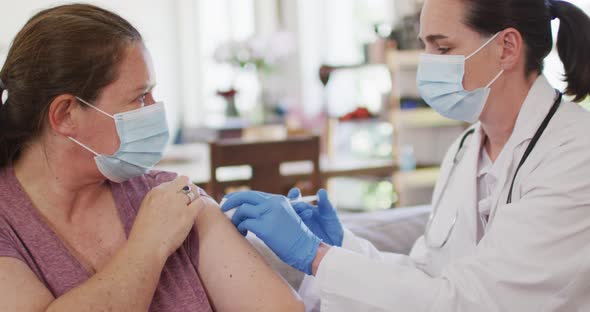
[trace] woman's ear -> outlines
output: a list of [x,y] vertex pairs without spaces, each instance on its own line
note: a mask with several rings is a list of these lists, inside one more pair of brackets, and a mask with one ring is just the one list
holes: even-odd
[[513,28],[509,28],[504,30],[500,36],[501,40],[502,50],[501,62],[503,70],[508,71],[512,70],[517,69],[522,61],[526,60],[526,56],[524,54],[524,44],[522,36],[519,31]]
[[53,99],[49,106],[48,116],[49,124],[52,130],[64,136],[74,136],[77,129],[78,122],[76,113],[80,110],[80,106],[76,98],[72,95],[64,94],[65,95],[60,95]]

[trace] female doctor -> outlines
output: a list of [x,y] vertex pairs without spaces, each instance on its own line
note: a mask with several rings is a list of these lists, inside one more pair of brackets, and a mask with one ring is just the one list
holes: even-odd
[[[421,56],[418,74],[418,86],[424,100],[441,114],[449,118],[476,123],[452,145],[444,160],[434,194],[432,214],[424,234],[415,244],[409,256],[379,252],[370,244],[343,228],[324,191],[320,191],[318,207],[296,203],[294,208],[285,197],[255,192],[229,194],[222,210],[238,207],[232,220],[242,234],[251,231],[264,241],[283,261],[315,278],[314,290],[321,300],[322,311],[569,311],[590,309],[590,132],[590,114],[574,103],[565,101],[541,73],[544,59],[552,49],[551,19],[560,19],[557,48],[565,67],[566,94],[582,101],[590,92],[590,19],[578,8],[568,2],[551,0],[426,0],[422,11],[420,37],[426,45],[426,54]],[[291,190],[290,197],[299,197],[298,190]]]

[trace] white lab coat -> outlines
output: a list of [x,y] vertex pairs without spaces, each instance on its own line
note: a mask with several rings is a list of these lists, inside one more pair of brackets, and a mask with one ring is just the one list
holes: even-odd
[[[476,132],[465,142],[463,155],[450,179],[449,175],[459,140],[452,145],[443,162],[432,201],[441,200],[437,216],[432,225],[431,233],[447,233],[458,208],[457,222],[448,242],[441,250],[426,247],[423,236],[417,240],[409,256],[380,252],[368,242],[345,230],[343,248],[331,248],[324,258],[315,277],[307,277],[301,290],[309,310],[314,302],[314,296],[321,299],[321,311],[573,311],[590,310],[590,114],[576,104],[564,101],[517,176],[511,205],[506,203],[511,181],[519,162],[531,139],[554,102],[556,94],[544,76],[540,76],[534,84],[521,109],[513,133],[505,147],[511,156],[508,165],[498,178],[499,191],[492,195],[493,205],[483,239],[477,243],[477,175],[478,158],[482,142],[482,132],[479,124],[475,125]],[[440,194],[443,183],[448,183],[445,194]]]

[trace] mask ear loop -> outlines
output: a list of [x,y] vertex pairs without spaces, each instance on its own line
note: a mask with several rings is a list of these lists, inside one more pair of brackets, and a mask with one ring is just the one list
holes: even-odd
[[496,38],[497,38],[500,33],[501,32],[498,32],[489,39],[481,46],[475,51],[466,57],[465,60],[467,60],[478,53],[479,52],[483,49]]
[[82,99],[78,97],[76,97],[76,99],[92,108],[101,113],[113,119],[115,119],[114,116],[104,111],[93,105]]
[[99,156],[99,154],[94,151],[90,148],[77,140],[73,138],[68,136],[68,140],[69,139],[76,143],[80,146],[87,150],[96,156]]
[[[478,53],[479,52],[483,49],[489,44],[496,38],[497,38],[501,32],[502,31],[498,32],[489,39],[481,46],[475,51],[465,58],[465,60],[467,60]],[[487,84],[486,87],[486,88],[490,88],[496,81],[504,72],[503,68],[492,80],[492,81]]]
[[486,87],[486,88],[490,88],[496,81],[504,72],[503,68],[493,79]]
[[[92,108],[101,113],[109,117],[114,119],[114,117],[106,112],[93,105],[82,99],[78,97],[76,97],[76,99]],[[93,154],[96,156],[99,156],[99,154],[84,144],[77,140],[69,136],[68,135],[68,139],[69,139]]]

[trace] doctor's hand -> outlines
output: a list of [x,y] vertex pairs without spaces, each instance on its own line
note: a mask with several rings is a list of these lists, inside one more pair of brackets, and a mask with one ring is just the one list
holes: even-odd
[[[318,197],[317,206],[302,202],[294,204],[293,208],[312,232],[326,243],[333,246],[341,247],[343,239],[343,228],[341,223],[333,206],[329,200],[327,193],[323,188],[317,194]],[[287,197],[292,200],[296,200],[301,196],[299,188],[292,188],[289,192]]]
[[244,236],[248,230],[257,235],[282,261],[311,276],[311,265],[316,255],[321,240],[311,232],[294,210],[286,197],[250,191],[230,194],[225,196],[226,200],[221,209],[225,212],[237,207],[236,211],[232,218],[232,222]]

